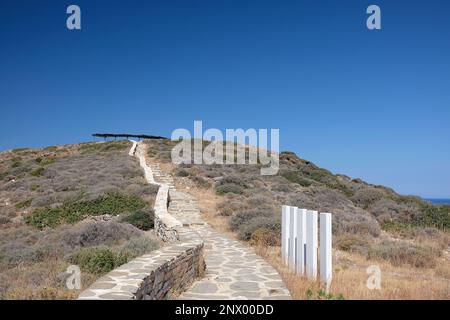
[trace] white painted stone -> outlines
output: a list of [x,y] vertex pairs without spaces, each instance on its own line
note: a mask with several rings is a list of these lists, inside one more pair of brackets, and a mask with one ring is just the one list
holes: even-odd
[[295,270],[295,265],[296,259],[295,255],[296,251],[296,215],[297,207],[292,207],[291,205],[289,212],[289,254],[288,263],[289,267],[291,270]]
[[289,263],[288,262],[288,253],[289,247],[288,249],[289,237],[289,218],[290,206],[284,206],[286,205],[282,206],[282,258],[285,264]]
[[323,283],[327,285],[327,291],[331,284],[332,274],[332,217],[331,213],[320,213],[320,278]]
[[295,268],[296,273],[303,275],[305,272],[305,256],[306,234],[306,215],[307,209],[300,209],[296,208],[296,219],[296,270]]
[[306,253],[306,273],[308,278],[312,279],[316,279],[317,275],[317,260],[318,238],[318,215],[317,211],[307,210],[306,217],[307,228],[306,235],[306,248],[307,246]]

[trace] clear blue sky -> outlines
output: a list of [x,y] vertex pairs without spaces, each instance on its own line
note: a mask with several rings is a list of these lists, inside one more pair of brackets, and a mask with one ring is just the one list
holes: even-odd
[[[1,111],[0,150],[28,146],[38,146],[89,141],[91,133],[105,131],[155,134],[169,136],[175,128],[192,128],[194,120],[203,120],[205,128],[279,128],[281,149],[296,151],[300,156],[334,172],[362,178],[373,183],[388,185],[402,193],[433,197],[450,197],[450,1],[368,1],[354,0],[266,1],[226,0],[96,1],[92,0],[54,1],[1,0],[0,5],[0,105]],[[382,31],[369,31],[366,27],[366,7],[371,4],[380,5],[382,12]],[[66,7],[71,4],[80,5],[82,12],[82,31],[66,30]]]

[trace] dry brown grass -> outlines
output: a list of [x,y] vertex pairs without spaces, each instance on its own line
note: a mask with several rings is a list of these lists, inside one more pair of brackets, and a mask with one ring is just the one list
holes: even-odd
[[[334,266],[333,279],[330,292],[335,295],[342,294],[346,299],[357,300],[380,299],[385,299],[389,300],[400,299],[414,300],[419,299],[450,299],[450,278],[441,276],[437,276],[434,269],[418,269],[410,267],[395,267],[384,261],[368,261],[362,256],[341,251],[334,251]],[[294,299],[306,299],[308,290],[317,291],[324,287],[318,282],[310,281],[304,277],[297,275],[289,270],[283,263],[281,259],[280,247],[260,247],[256,249],[257,253],[266,259],[279,271],[288,287]],[[366,272],[367,268],[372,265],[376,265],[380,267],[381,271],[381,289],[368,290],[366,283],[369,276]],[[444,265],[449,266],[447,261]]]

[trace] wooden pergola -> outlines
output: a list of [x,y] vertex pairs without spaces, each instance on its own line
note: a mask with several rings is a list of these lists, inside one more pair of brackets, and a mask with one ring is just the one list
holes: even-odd
[[95,138],[98,137],[98,138],[102,138],[105,140],[108,138],[114,138],[115,140],[118,138],[124,138],[126,139],[135,138],[139,140],[142,139],[167,139],[166,137],[149,135],[141,134],[135,135],[137,134],[125,134],[105,133],[95,133],[91,135]]

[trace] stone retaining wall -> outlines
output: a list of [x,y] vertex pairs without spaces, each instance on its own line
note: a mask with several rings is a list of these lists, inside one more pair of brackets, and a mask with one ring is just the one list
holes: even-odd
[[167,299],[186,290],[198,277],[202,276],[206,266],[204,262],[203,251],[204,244],[202,239],[197,232],[185,227],[176,219],[169,214],[167,209],[169,204],[169,186],[165,184],[157,184],[154,180],[152,172],[145,160],[145,149],[143,144],[133,141],[133,146],[130,151],[130,155],[135,155],[140,161],[141,166],[144,170],[146,180],[150,183],[159,185],[154,207],[155,215],[155,232],[163,240],[171,244],[137,258],[121,266],[102,277],[79,295],[78,299],[85,300],[137,299],[142,300]]
[[99,279],[86,290],[81,293],[78,298],[80,300],[109,300],[113,299],[128,300],[132,299],[143,300],[168,299],[184,291],[191,286],[194,280],[203,275],[205,268],[205,264],[203,258],[203,241],[197,233],[191,231],[186,228],[179,228],[179,234],[180,242],[157,250],[137,258],[128,263],[121,266]]

